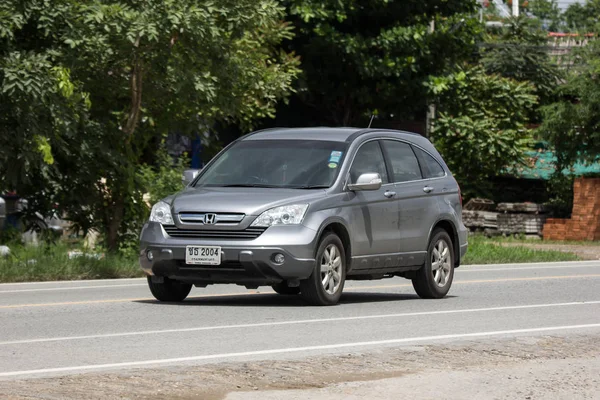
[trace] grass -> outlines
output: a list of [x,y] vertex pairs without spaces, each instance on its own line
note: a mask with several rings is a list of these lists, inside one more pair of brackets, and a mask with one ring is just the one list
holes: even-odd
[[[68,253],[72,248],[63,243],[51,246],[41,245],[36,247],[30,246],[11,245],[11,255],[7,257],[0,257],[0,282],[12,282],[99,279],[105,279],[139,277],[143,276],[135,256],[115,255],[102,256],[98,259],[93,257],[93,253],[70,259]],[[469,250],[462,264],[522,263],[535,262],[573,261],[580,259],[575,254],[557,251],[532,249],[520,246],[501,247],[500,242],[517,242],[519,239],[503,238],[495,238],[489,239],[480,235],[469,236]]]
[[[580,259],[578,256],[572,253],[550,250],[541,250],[533,249],[521,246],[514,246],[506,247],[500,245],[498,238],[490,239],[480,235],[473,235],[469,237],[469,246],[468,251],[463,261],[463,264],[484,264],[507,263],[549,262],[566,261],[575,261]],[[538,243],[533,240],[526,243]]]
[[133,256],[115,255],[101,256],[98,259],[94,258],[94,253],[87,253],[82,256],[69,259],[68,252],[72,249],[63,243],[52,246],[41,245],[36,247],[32,246],[26,246],[10,245],[11,253],[10,257],[0,257],[0,282],[50,281],[57,280],[102,279],[138,277],[143,276],[138,264],[137,258]]
[[524,237],[520,237],[508,236],[504,237],[502,236],[498,236],[489,239],[490,241],[504,243],[513,243],[536,244],[545,244],[570,245],[593,246],[600,246],[600,241],[566,241],[546,240],[542,240],[528,239]]

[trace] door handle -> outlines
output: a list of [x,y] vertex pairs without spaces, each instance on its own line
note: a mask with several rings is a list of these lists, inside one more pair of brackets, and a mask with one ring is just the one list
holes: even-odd
[[429,193],[433,191],[434,189],[433,187],[429,186],[425,186],[423,189],[423,190],[425,193]]
[[390,191],[386,191],[384,194],[385,197],[387,198],[391,198],[395,196],[396,194],[396,192]]

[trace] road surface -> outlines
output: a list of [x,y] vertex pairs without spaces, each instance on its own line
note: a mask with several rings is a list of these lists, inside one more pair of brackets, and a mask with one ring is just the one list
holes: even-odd
[[78,374],[127,374],[144,375],[145,371],[202,368],[216,364],[248,365],[253,362],[297,361],[371,352],[393,352],[400,348],[413,349],[417,346],[483,343],[490,340],[512,338],[587,338],[598,348],[600,336],[600,261],[558,263],[464,266],[456,270],[454,284],[447,298],[440,300],[422,300],[416,296],[409,281],[398,278],[378,281],[349,282],[339,305],[334,307],[309,307],[298,298],[276,295],[268,288],[251,291],[232,285],[221,285],[200,289],[194,288],[188,299],[182,304],[158,303],[151,298],[144,279],[136,279],[9,284],[0,284],[0,394],[17,395],[15,382],[42,381],[46,378],[77,379]]

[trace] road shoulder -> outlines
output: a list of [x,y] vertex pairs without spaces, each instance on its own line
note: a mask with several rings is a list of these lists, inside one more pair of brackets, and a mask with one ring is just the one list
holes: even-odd
[[[411,395],[425,397],[443,394],[445,398],[462,384],[472,388],[457,393],[458,398],[466,398],[479,393],[484,399],[496,389],[505,391],[494,397],[502,398],[502,393],[515,397],[545,398],[549,397],[586,398],[600,391],[600,334],[594,332],[586,335],[560,335],[495,339],[436,345],[383,348],[377,351],[315,357],[293,360],[254,361],[197,366],[123,371],[111,373],[94,373],[59,377],[0,382],[0,397],[12,399],[39,398],[107,399],[120,398],[191,398],[218,399],[277,398],[278,391],[286,391],[285,398],[331,398],[340,393],[370,391],[382,385],[378,392],[382,396],[368,397],[386,399],[389,393],[399,396],[398,385],[413,389]],[[431,384],[431,379],[446,380],[447,385]]]

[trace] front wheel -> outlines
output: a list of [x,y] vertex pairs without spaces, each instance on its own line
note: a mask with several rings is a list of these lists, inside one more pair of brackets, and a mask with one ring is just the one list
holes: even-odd
[[163,282],[153,282],[151,277],[147,277],[149,288],[155,298],[160,301],[167,302],[181,302],[187,297],[191,290],[192,285],[172,280],[167,277],[163,278]]
[[442,229],[436,229],[433,233],[428,248],[427,258],[424,266],[416,272],[416,277],[411,281],[416,292],[421,298],[432,299],[437,299],[445,297],[449,290],[453,281],[454,267],[454,251],[451,239],[447,232]]
[[322,306],[329,305],[335,305],[339,300],[341,296],[345,282],[346,272],[346,262],[343,244],[338,236],[334,233],[330,232],[325,235],[321,241],[317,252],[316,263],[313,272],[309,278],[300,282],[300,294],[309,304]]

